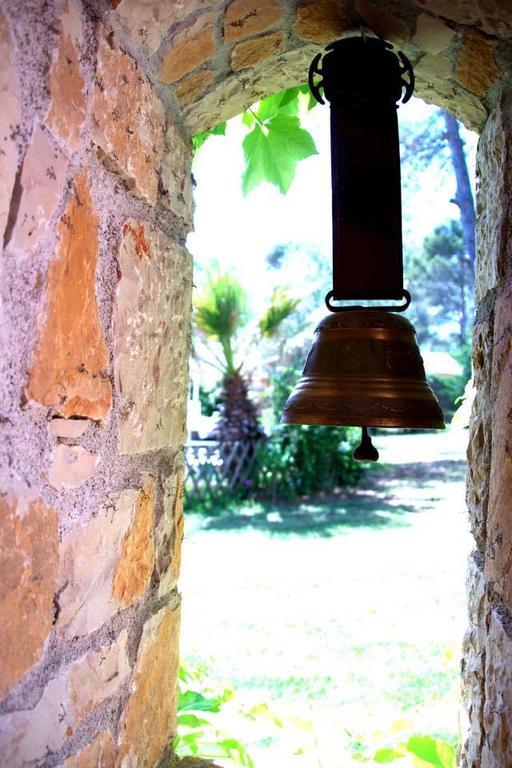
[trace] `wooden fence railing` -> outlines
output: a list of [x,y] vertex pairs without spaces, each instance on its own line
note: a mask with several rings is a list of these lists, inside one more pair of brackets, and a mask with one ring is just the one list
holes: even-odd
[[220,443],[215,441],[197,440],[191,440],[185,446],[186,482],[186,489],[191,493],[200,497],[213,493],[232,490],[237,486],[243,485],[248,481],[256,455],[255,444],[247,442]]

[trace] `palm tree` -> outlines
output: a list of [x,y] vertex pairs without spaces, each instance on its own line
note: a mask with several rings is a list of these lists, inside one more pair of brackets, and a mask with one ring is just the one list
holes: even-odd
[[[248,322],[247,297],[245,290],[235,277],[217,268],[210,273],[207,284],[195,302],[195,321],[197,326],[209,340],[217,342],[220,346],[223,357],[219,360],[222,376],[221,406],[219,423],[214,433],[215,437],[222,442],[247,441],[256,441],[263,437],[264,433],[260,423],[256,406],[249,397],[247,381],[242,372],[243,362],[237,362],[234,346],[237,336]],[[282,289],[275,289],[269,307],[260,321],[259,330],[262,337],[274,336],[283,320],[296,308],[299,300],[290,298]]]

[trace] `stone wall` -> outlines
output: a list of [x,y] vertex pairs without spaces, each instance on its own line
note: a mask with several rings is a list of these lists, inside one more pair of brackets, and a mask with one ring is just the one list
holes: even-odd
[[153,767],[172,760],[170,743],[174,728],[179,616],[178,575],[183,524],[181,446],[184,439],[192,260],[183,245],[193,217],[189,135],[235,114],[260,96],[305,81],[309,61],[327,42],[365,26],[402,47],[415,65],[418,95],[449,109],[469,126],[483,130],[480,151],[478,301],[474,359],[478,391],[471,435],[468,501],[476,545],[470,568],[470,627],[466,639],[464,679],[471,729],[462,757],[465,768],[511,766],[512,600],[509,517],[510,279],[511,98],[512,20],[507,0],[172,0],[0,0],[0,176],[0,234],[2,238],[0,329],[1,526],[0,535],[0,754],[6,767]]
[[0,765],[73,767],[154,766],[168,755],[174,730],[180,601],[176,586],[182,530],[182,444],[184,439],[192,268],[184,243],[192,215],[189,145],[140,65],[127,51],[121,30],[113,31],[106,9],[76,0],[1,3],[0,234],[4,244],[1,264],[1,441],[2,469],[0,495]]

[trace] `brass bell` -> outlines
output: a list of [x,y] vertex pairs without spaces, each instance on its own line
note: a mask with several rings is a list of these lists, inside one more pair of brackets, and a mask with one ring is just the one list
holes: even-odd
[[386,311],[354,309],[326,316],[316,329],[314,342],[308,356],[302,376],[292,392],[285,406],[282,422],[290,424],[333,425],[441,429],[445,426],[442,412],[434,394],[426,381],[423,363],[412,324],[404,317]]

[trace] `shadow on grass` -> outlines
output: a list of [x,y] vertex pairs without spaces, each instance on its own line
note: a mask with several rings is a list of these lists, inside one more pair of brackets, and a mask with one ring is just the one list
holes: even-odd
[[[378,529],[410,525],[408,515],[423,512],[426,503],[414,499],[413,492],[406,501],[396,498],[394,491],[398,483],[419,489],[449,482],[458,482],[464,480],[465,462],[440,461],[427,464],[389,465],[380,464],[370,468],[357,488],[345,489],[335,494],[321,494],[308,498],[300,498],[291,502],[245,501],[225,500],[211,506],[209,512],[191,511],[202,530],[228,531],[245,529],[258,530],[278,535],[295,534],[309,536],[314,535],[327,537],[356,529]],[[438,495],[434,492],[433,499]]]

